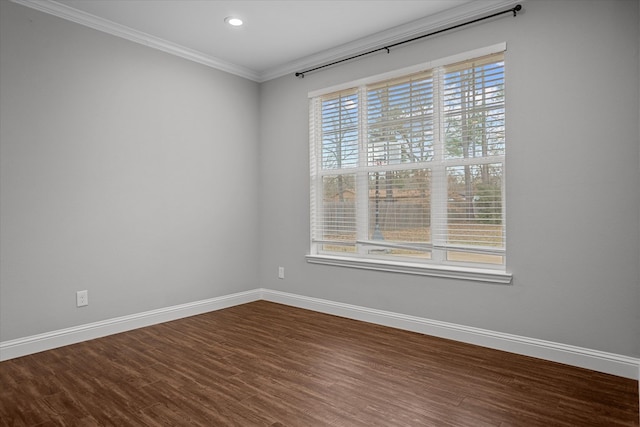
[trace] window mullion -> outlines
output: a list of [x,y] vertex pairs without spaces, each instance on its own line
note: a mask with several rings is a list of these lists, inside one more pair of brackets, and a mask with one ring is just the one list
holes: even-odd
[[[365,85],[358,88],[358,102],[359,106],[358,127],[358,165],[356,173],[356,210],[357,226],[356,233],[358,241],[368,240],[369,219],[368,216],[368,174],[366,170],[368,151],[368,126],[367,119],[368,115],[367,106],[367,89]],[[356,251],[362,255],[366,255],[367,249],[361,245],[357,245]]]
[[447,240],[446,236],[447,224],[447,184],[446,169],[444,164],[445,154],[444,107],[444,90],[443,86],[444,72],[443,68],[440,67],[435,69],[433,73],[434,91],[434,133],[435,137],[434,146],[434,161],[432,162],[431,201],[431,242],[434,247],[432,253],[432,260],[436,262],[443,262],[446,258],[444,251],[435,247],[444,246]]
[[320,122],[321,118],[320,114],[321,106],[321,102],[320,98],[312,98],[309,105],[310,117],[310,131],[309,137],[312,142],[310,152],[310,175],[311,183],[310,206],[311,222],[310,237],[313,253],[317,253],[318,248],[315,242],[323,236],[322,223],[319,219],[323,217],[322,208],[322,193],[321,158],[320,150],[321,144],[321,129]]

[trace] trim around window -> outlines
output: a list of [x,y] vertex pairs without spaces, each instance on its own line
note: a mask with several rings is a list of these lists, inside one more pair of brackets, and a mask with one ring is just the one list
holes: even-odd
[[504,271],[497,270],[463,267],[456,267],[449,265],[442,265],[375,260],[371,259],[347,257],[343,257],[328,255],[307,255],[306,258],[308,263],[361,269],[435,277],[456,279],[478,281],[497,284],[511,284],[512,280],[512,274]]

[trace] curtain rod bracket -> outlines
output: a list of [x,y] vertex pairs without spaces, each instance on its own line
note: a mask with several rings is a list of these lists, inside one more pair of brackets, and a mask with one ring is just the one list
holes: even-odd
[[522,8],[523,7],[519,4],[517,5],[512,9],[513,13],[514,18],[515,17],[517,16],[517,12],[521,10]]

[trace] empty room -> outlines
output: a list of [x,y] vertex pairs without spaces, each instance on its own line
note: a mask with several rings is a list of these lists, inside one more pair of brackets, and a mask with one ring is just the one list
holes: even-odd
[[292,0],[0,0],[0,426],[472,426],[639,426],[640,349],[640,0]]

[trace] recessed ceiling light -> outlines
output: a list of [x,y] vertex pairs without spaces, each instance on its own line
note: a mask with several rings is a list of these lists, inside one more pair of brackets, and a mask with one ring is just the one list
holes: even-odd
[[239,18],[231,16],[225,18],[225,22],[230,25],[236,27],[243,25],[243,21]]

